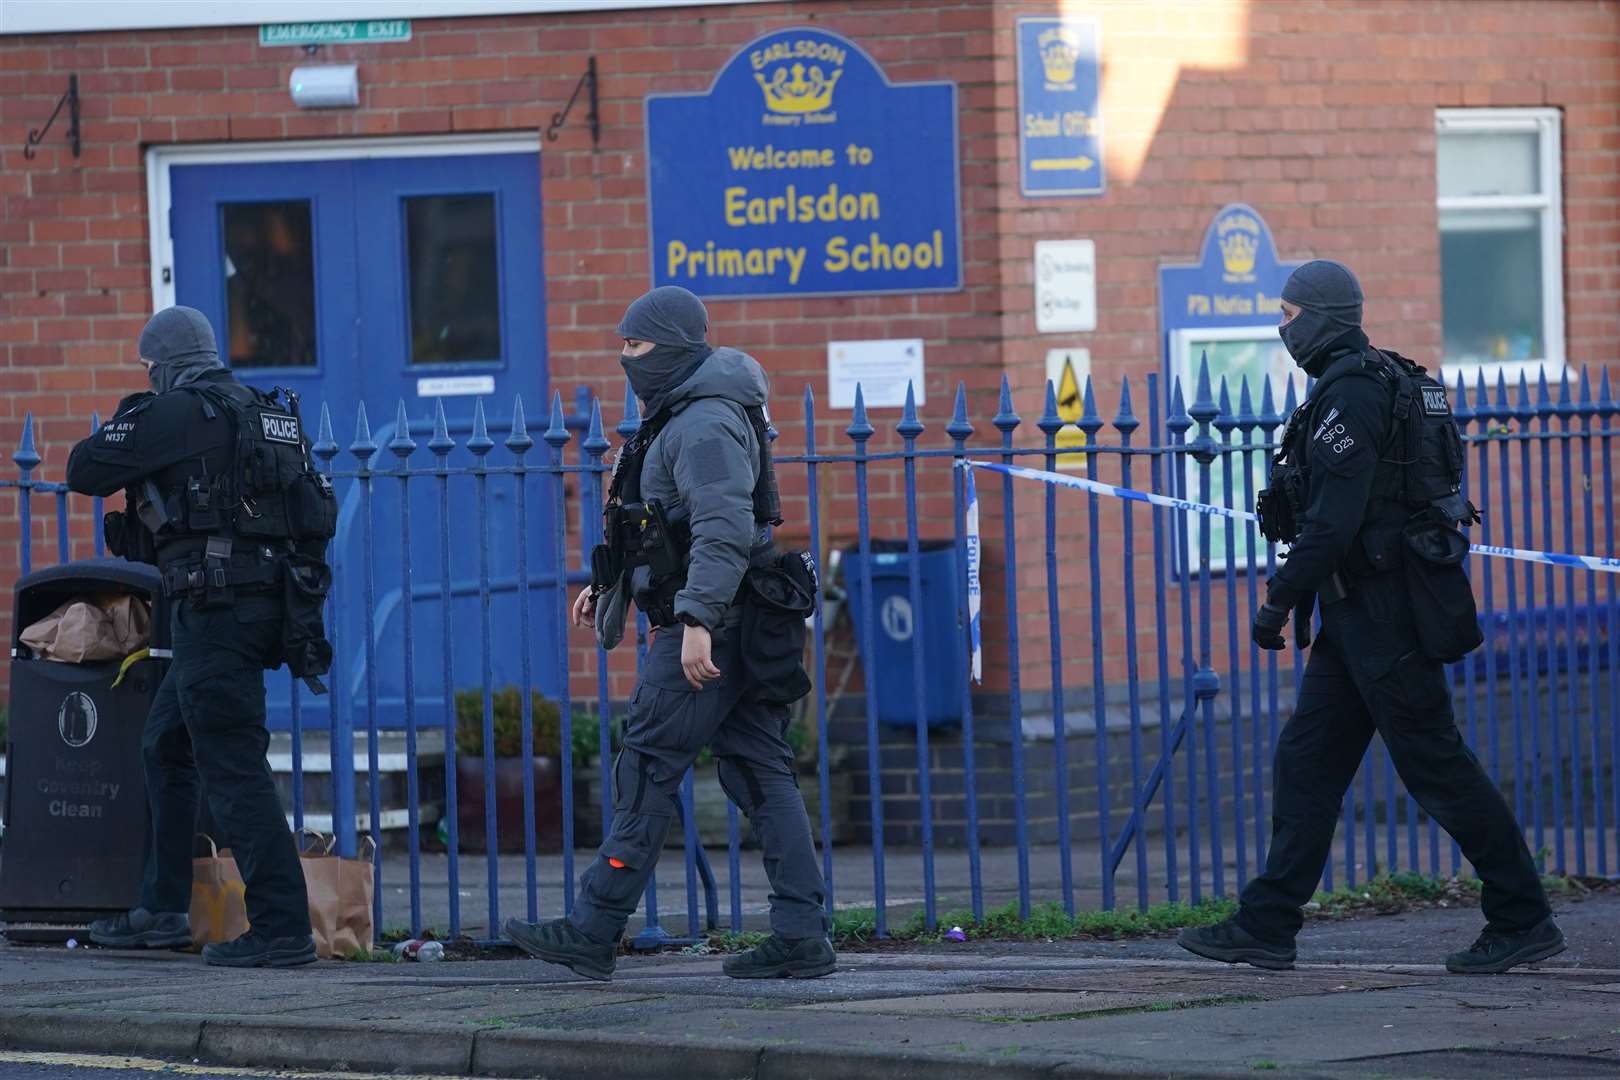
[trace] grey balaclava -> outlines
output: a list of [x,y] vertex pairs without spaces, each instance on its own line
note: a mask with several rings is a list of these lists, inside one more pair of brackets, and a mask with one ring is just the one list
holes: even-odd
[[139,353],[142,358],[153,362],[150,379],[153,390],[162,393],[196,381],[209,372],[222,368],[212,327],[205,316],[193,307],[175,306],[159,312],[148,322],[139,339]]
[[621,361],[635,393],[650,409],[670,390],[682,384],[712,351],[706,341],[708,314],[700,299],[690,291],[677,286],[663,286],[645,293],[628,307],[618,327],[618,334],[624,338],[655,343],[655,348],[638,357],[621,356]]
[[1330,357],[1330,347],[1361,327],[1364,296],[1358,280],[1347,266],[1332,260],[1312,260],[1295,269],[1283,287],[1280,297],[1302,309],[1298,316],[1278,331],[1291,356],[1309,375],[1320,376]]

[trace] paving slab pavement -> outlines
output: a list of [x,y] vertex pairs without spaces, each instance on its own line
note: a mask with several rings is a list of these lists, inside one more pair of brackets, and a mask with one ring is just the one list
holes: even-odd
[[132,1053],[229,1065],[340,1068],[453,1075],[614,1078],[972,1078],[1253,1075],[1258,1071],[1316,1077],[1620,1077],[1620,893],[1558,903],[1571,950],[1547,963],[1504,976],[1461,978],[1443,972],[1443,953],[1467,946],[1482,924],[1478,911],[1451,909],[1307,924],[1296,972],[1266,972],[1199,961],[1166,940],[984,943],[845,954],[836,975],[813,981],[739,982],[722,977],[716,955],[623,956],[613,982],[594,984],[530,959],[407,965],[324,963],[300,970],[250,972],[205,968],[195,956],[0,946],[0,1049]]

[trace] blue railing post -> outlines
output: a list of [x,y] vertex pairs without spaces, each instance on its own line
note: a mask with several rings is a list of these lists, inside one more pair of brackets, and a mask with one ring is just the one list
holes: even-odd
[[[1060,601],[1057,547],[1057,487],[1045,484],[1045,561],[1048,602],[1048,648],[1051,690],[1057,825],[1062,899],[1066,911],[1072,915],[1075,909],[1070,826],[1067,720],[1063,673],[1062,605]],[[1046,469],[1057,471],[1056,435],[1066,425],[1058,412],[1057,392],[1051,378],[1045,384],[1045,403],[1037,425],[1044,435]],[[1106,786],[1099,784],[1099,826],[1105,907],[1110,906],[1113,873],[1109,857]],[[1090,534],[1093,574],[1097,563],[1097,534],[1094,527]],[[1096,751],[1100,763],[1106,759],[1101,741]],[[1094,672],[1094,682],[1101,686],[1101,672]],[[1099,772],[1105,774],[1106,764],[1099,764]]]
[[[818,741],[817,779],[820,798],[821,836],[826,909],[830,917],[835,908],[835,899],[828,721],[824,605],[818,596],[813,618],[815,681]],[[816,458],[816,414],[813,390],[807,385],[803,395],[809,541],[810,553],[819,577],[825,573],[821,543],[819,477]],[[729,844],[732,918],[732,930],[741,930],[741,900],[735,805],[728,801],[730,821]],[[824,592],[828,583],[822,580],[821,585]]]
[[[1204,745],[1212,885],[1216,896],[1225,896],[1225,870],[1220,805],[1219,762],[1216,746],[1214,700],[1220,689],[1219,678],[1213,670],[1211,572],[1212,540],[1208,515],[1198,515],[1199,541],[1199,618],[1198,663],[1194,687],[1200,703]],[[1221,413],[1213,397],[1207,355],[1201,358],[1196,398],[1187,412],[1198,425],[1199,433],[1189,448],[1199,467],[1199,501],[1209,504],[1212,484],[1211,465],[1218,451],[1210,432],[1212,421]]]
[[[352,858],[357,852],[355,772],[354,765],[353,692],[349,674],[343,663],[343,637],[338,631],[337,584],[335,579],[327,600],[326,624],[334,653],[330,676],[331,716],[329,732],[329,764],[332,787],[332,825],[338,853]],[[311,449],[329,477],[333,470],[332,462],[340,450],[334,438],[330,412],[323,403],[317,439]],[[345,569],[338,559],[333,576]]]
[[[1246,795],[1244,790],[1242,673],[1239,628],[1238,591],[1236,569],[1239,556],[1236,523],[1233,518],[1224,518],[1227,646],[1228,654],[1230,750],[1232,774],[1233,816],[1233,833],[1238,881],[1248,880],[1247,839],[1244,818]],[[1236,488],[1233,474],[1234,440],[1237,418],[1233,413],[1228,380],[1223,374],[1219,384],[1218,413],[1213,424],[1220,437],[1217,444],[1220,453],[1223,496],[1221,505],[1227,508],[1234,506]]]
[[[413,562],[410,521],[410,455],[418,446],[410,437],[408,413],[403,399],[398,402],[394,434],[387,447],[397,460],[396,474],[399,478],[400,516],[402,654],[403,709],[406,747],[407,815],[411,930],[414,937],[422,931],[420,844],[420,795],[414,654],[415,639]],[[447,725],[445,734],[453,736],[453,726]]]
[[[520,750],[523,761],[522,774],[523,836],[525,860],[525,897],[528,922],[538,921],[538,882],[536,856],[533,721],[532,621],[528,553],[529,545],[527,507],[528,467],[524,456],[535,444],[528,432],[521,397],[515,393],[510,431],[503,444],[513,457],[513,478],[520,649]],[[566,548],[559,546],[556,556],[557,594],[565,595]],[[567,675],[567,632],[565,624],[559,628],[559,652],[562,658],[564,680]],[[560,740],[559,758],[565,771],[572,751],[567,738]],[[571,784],[563,783],[565,813],[571,805]],[[490,937],[500,932],[500,927],[490,926]],[[558,517],[559,528],[566,522],[565,517]],[[559,410],[554,406],[553,423]],[[566,616],[561,616],[558,623],[565,623]]]
[[[867,443],[876,431],[868,421],[863,389],[857,384],[851,423],[845,433],[855,446],[854,464],[857,494],[858,538],[861,566],[859,586],[862,603],[860,640],[864,641],[870,654],[876,655],[876,631],[872,584],[872,553],[868,493]],[[878,937],[887,936],[886,886],[880,740],[877,713],[876,670],[868,670],[864,672],[869,780],[870,819],[872,828],[875,931]]]
[[[376,852],[381,852],[379,731],[378,722],[378,681],[375,650],[376,642],[375,559],[370,556],[374,551],[371,461],[379,449],[370,432],[364,401],[358,407],[355,437],[348,450],[357,460],[357,480],[361,490],[363,550],[365,554],[362,571],[364,607],[361,621],[365,670],[367,749],[368,830]],[[382,926],[382,858],[374,855],[372,860],[374,880],[374,926]]]
[[[1143,786],[1142,762],[1144,753],[1142,734],[1142,711],[1140,691],[1140,669],[1137,647],[1137,603],[1135,565],[1136,560],[1134,503],[1122,500],[1123,597],[1126,651],[1132,797],[1131,823],[1133,827],[1137,884],[1138,908],[1145,911],[1149,905],[1147,846],[1147,805],[1149,797]],[[1132,488],[1132,435],[1141,424],[1132,409],[1130,382],[1127,376],[1122,382],[1119,405],[1113,424],[1121,439],[1121,484],[1128,489]]]
[[496,803],[495,738],[493,711],[493,659],[491,613],[492,598],[490,568],[491,536],[489,521],[487,456],[495,444],[488,434],[482,397],[476,399],[472,431],[466,446],[476,461],[472,469],[477,497],[478,577],[481,677],[486,865],[486,883],[488,891],[488,933],[492,936],[500,931],[499,902],[499,846]]
[[[1003,477],[1003,535],[1007,622],[1010,740],[1014,795],[1020,917],[1028,918],[1031,910],[1029,849],[1025,780],[1017,585],[1017,546],[1014,478],[1009,474]],[[1002,375],[998,414],[991,421],[1001,433],[1002,458],[1005,465],[1014,465],[1013,436],[1021,421],[1013,406],[1009,381]]]
[[[581,446],[587,458],[588,470],[585,476],[586,503],[582,508],[582,532],[591,545],[603,542],[604,523],[601,516],[604,501],[603,480],[603,458],[611,445],[605,436],[599,399],[592,400],[588,431]],[[612,832],[612,803],[611,703],[606,650],[597,649],[596,654],[598,705],[598,745],[600,782],[602,786],[601,820],[603,838]]]
[[916,440],[926,429],[917,416],[914,385],[908,383],[902,418],[896,429],[904,444],[904,493],[906,509],[908,569],[908,594],[912,615],[912,668],[916,726],[920,819],[922,847],[925,927],[932,932],[936,923],[936,901],[933,838],[933,815],[928,723],[927,672],[925,650],[927,616],[923,610],[916,488]]
[[31,496],[36,483],[32,478],[32,472],[43,461],[35,446],[33,417],[30,411],[25,418],[20,446],[12,457],[19,470],[18,491],[19,554],[19,576],[27,576],[32,570],[32,519]]
[[953,502],[958,570],[957,641],[961,675],[963,768],[971,909],[976,920],[982,920],[984,912],[976,779],[975,731],[971,669],[971,652],[968,601],[969,587],[966,539],[966,476],[963,464],[967,457],[966,443],[975,430],[968,417],[965,383],[958,382],[952,417],[945,430],[953,444]]
[[[1177,578],[1181,600],[1179,604],[1183,677],[1183,721],[1186,726],[1186,800],[1189,865],[1189,893],[1192,905],[1200,904],[1203,894],[1202,876],[1201,819],[1199,807],[1196,722],[1198,670],[1193,658],[1194,638],[1191,619],[1190,582],[1194,572],[1190,553],[1188,519],[1184,513],[1170,516],[1170,527],[1177,565]],[[1187,433],[1194,422],[1186,410],[1180,379],[1178,375],[1172,382],[1170,411],[1165,424],[1170,436],[1170,452],[1168,456],[1168,486],[1173,495],[1186,498]]]
[[[1167,585],[1175,574],[1174,561],[1166,535],[1166,510],[1156,505],[1152,509],[1153,563],[1155,582],[1154,624],[1157,650],[1160,727],[1160,761],[1158,770],[1161,780],[1167,889],[1165,898],[1172,903],[1179,902],[1180,888],[1178,868],[1178,835],[1174,802],[1174,755],[1176,744],[1172,736],[1172,722]],[[1148,373],[1147,390],[1149,406],[1149,443],[1154,448],[1149,459],[1151,491],[1156,494],[1165,494],[1164,462],[1169,451],[1163,444],[1166,435],[1160,425],[1161,411],[1158,373]],[[1174,468],[1173,455],[1168,459]]]
[[[1105,629],[1102,616],[1102,586],[1101,567],[1103,560],[1099,496],[1087,494],[1087,523],[1089,560],[1092,697],[1098,813],[1102,853],[1102,901],[1105,911],[1115,908],[1115,864],[1111,850],[1111,792],[1107,725],[1106,664],[1104,655]],[[1098,481],[1100,452],[1096,447],[1103,423],[1096,406],[1092,380],[1088,374],[1083,387],[1081,416],[1078,423],[1089,449],[1085,460],[1087,479]],[[1048,606],[1056,607],[1058,593],[1052,592]],[[1066,891],[1066,902],[1072,906],[1072,898]],[[1066,857],[1068,844],[1065,838],[1064,847]]]
[[[1613,639],[1618,629],[1610,618],[1602,621],[1607,632],[1601,637],[1598,630],[1600,615],[1597,591],[1597,574],[1589,570],[1585,575],[1588,625],[1587,645],[1588,685],[1588,726],[1591,742],[1590,753],[1596,868],[1598,876],[1608,875],[1607,840],[1607,809],[1604,790],[1603,726],[1600,719],[1600,672],[1604,669],[1598,654],[1602,637]],[[1581,420],[1581,467],[1583,498],[1583,552],[1592,553],[1596,551],[1596,532],[1594,519],[1592,429],[1597,410],[1593,397],[1589,370],[1583,366],[1580,374],[1577,412]],[[1620,673],[1610,668],[1610,680],[1620,678]],[[1565,499],[1572,497],[1574,491],[1566,484]],[[1612,520],[1613,507],[1606,507],[1606,516]],[[1580,849],[1584,858],[1584,844]]]
[[[427,446],[436,459],[434,472],[438,497],[441,659],[444,700],[444,759],[446,794],[447,895],[451,937],[459,936],[460,931],[458,757],[456,740],[459,726],[453,663],[451,548],[451,526],[449,480],[451,472],[448,459],[456,444],[449,434],[441,397],[435,400],[434,431]],[[488,932],[493,935],[498,928],[491,927]]]

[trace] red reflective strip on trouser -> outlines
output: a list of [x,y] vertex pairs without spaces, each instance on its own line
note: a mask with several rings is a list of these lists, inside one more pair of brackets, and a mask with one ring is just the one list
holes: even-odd
[[607,861],[612,868],[619,869],[625,869],[627,864],[618,859],[610,857]]

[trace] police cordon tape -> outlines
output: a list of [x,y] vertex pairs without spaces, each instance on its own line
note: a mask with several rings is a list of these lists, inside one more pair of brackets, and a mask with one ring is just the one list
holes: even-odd
[[[972,651],[972,677],[976,683],[982,678],[982,655],[979,614],[982,603],[980,576],[981,547],[979,529],[979,509],[973,470],[982,470],[1180,511],[1247,522],[1258,522],[1258,517],[1250,512],[1200,503],[1108,484],[1076,476],[1016,466],[965,459],[957,463],[963,470],[966,482],[966,534],[969,619]],[[1606,573],[1620,573],[1620,557],[1567,554],[1471,543],[1470,551],[1475,554]]]

